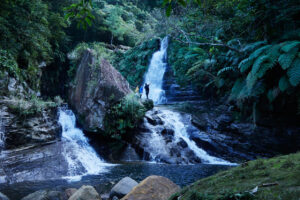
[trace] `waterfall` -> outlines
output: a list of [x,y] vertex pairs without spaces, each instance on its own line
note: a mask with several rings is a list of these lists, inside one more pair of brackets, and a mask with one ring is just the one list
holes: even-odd
[[[143,133],[143,138],[140,138],[143,144],[145,151],[149,153],[150,160],[155,161],[160,161],[166,158],[170,160],[178,159],[178,154],[174,156],[174,152],[173,152],[174,148],[182,152],[181,153],[180,157],[186,160],[191,159],[188,152],[184,152],[184,150],[180,150],[178,145],[181,141],[186,145],[185,149],[188,149],[194,153],[194,155],[200,159],[202,163],[212,164],[231,165],[236,165],[220,158],[218,158],[210,155],[204,150],[197,146],[197,145],[194,141],[190,139],[188,131],[188,127],[193,125],[190,123],[184,123],[181,114],[177,112],[169,110],[165,108],[161,108],[153,111],[148,111],[153,113],[164,122],[163,125],[151,125],[145,118],[144,124],[150,132],[146,133]],[[166,133],[162,134],[162,130],[167,129],[171,130],[172,134]],[[168,135],[166,138],[166,134]]]
[[166,102],[165,94],[164,90],[162,88],[163,78],[166,70],[167,62],[166,64],[167,58],[168,38],[169,37],[165,37],[161,42],[160,46],[160,50],[154,53],[151,60],[147,73],[146,72],[144,83],[146,83],[150,84],[150,87],[149,98],[153,100],[155,104],[162,104]]
[[64,143],[64,155],[68,163],[68,177],[65,178],[70,178],[74,179],[79,178],[84,175],[98,174],[106,171],[105,166],[109,166],[109,164],[105,163],[103,159],[97,155],[93,148],[89,145],[87,136],[85,138],[83,131],[75,127],[76,119],[74,113],[70,110],[66,110],[60,109],[59,114],[59,122],[61,125],[63,130],[62,135],[62,139]]

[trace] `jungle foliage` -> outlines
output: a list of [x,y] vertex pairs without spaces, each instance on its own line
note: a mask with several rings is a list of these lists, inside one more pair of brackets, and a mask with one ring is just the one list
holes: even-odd
[[296,0],[280,1],[257,0],[253,1],[237,0],[224,0],[220,1],[165,1],[166,9],[170,9],[170,17],[166,18],[169,33],[172,39],[169,49],[169,62],[179,83],[183,85],[191,83],[206,95],[219,97],[228,96],[228,100],[236,103],[241,111],[245,113],[253,112],[253,116],[260,111],[267,113],[296,114],[295,109],[300,102],[299,91],[300,70],[299,55],[300,31],[298,14],[300,9]]

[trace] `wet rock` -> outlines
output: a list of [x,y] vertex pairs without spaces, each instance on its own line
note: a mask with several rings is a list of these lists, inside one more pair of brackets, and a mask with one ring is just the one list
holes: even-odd
[[162,136],[163,135],[169,135],[174,136],[174,130],[173,129],[165,128],[161,131]]
[[129,84],[126,80],[109,62],[104,59],[101,60],[99,65],[93,51],[88,49],[84,52],[80,63],[77,69],[74,86],[70,88],[69,93],[69,100],[71,105],[74,109],[76,114],[79,118],[79,120],[84,129],[88,131],[95,132],[99,130],[104,130],[103,121],[106,112],[107,106],[109,108],[110,102],[114,102],[119,100],[123,97],[131,92]]
[[51,191],[43,190],[39,190],[41,191],[37,191],[31,194],[30,194],[20,200],[46,200],[44,199],[51,200],[62,200],[62,193],[57,191]]
[[228,114],[222,114],[218,116],[215,120],[217,124],[217,127],[214,127],[218,130],[224,130],[228,129],[228,125],[229,127],[230,125],[233,121],[232,117]]
[[164,177],[158,176],[150,176],[145,179],[128,194],[120,200],[148,200],[152,199],[159,200],[164,200],[168,199],[171,195],[179,191],[180,187],[168,179]]
[[114,197],[115,196],[119,198],[121,198],[128,194],[134,187],[138,185],[138,183],[134,180],[129,177],[124,177],[126,178],[121,179],[112,189],[110,193],[110,197]]
[[0,192],[0,200],[9,200],[9,198],[7,196]]
[[177,144],[179,146],[183,148],[187,148],[188,146],[188,145],[181,137],[180,140]]
[[95,187],[89,186],[85,186],[85,185],[83,186],[76,191],[68,200],[80,200],[78,199],[83,200],[101,200],[101,198],[100,196],[94,188]]
[[[41,181],[53,179],[59,179],[64,176],[68,176],[68,163],[63,154],[66,144],[62,141],[57,141],[49,144],[39,145],[34,145],[26,147],[19,148],[11,150],[5,150],[5,156],[0,156],[0,182],[10,184],[29,181]],[[1,152],[1,155],[4,155],[4,152]],[[1,179],[1,177],[5,177],[5,179]]]
[[151,115],[147,114],[146,113],[145,117],[150,124],[154,126],[161,125],[163,125],[163,123],[162,119],[157,116],[154,114]]

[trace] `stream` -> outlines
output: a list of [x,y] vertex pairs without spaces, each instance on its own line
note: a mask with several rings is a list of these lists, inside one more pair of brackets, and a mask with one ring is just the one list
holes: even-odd
[[[160,175],[168,178],[180,186],[186,186],[201,178],[206,177],[234,166],[235,164],[218,157],[210,155],[203,149],[197,146],[191,138],[189,130],[198,131],[182,114],[170,109],[166,106],[158,106],[167,102],[167,97],[163,88],[163,80],[167,65],[166,61],[168,44],[168,36],[161,41],[160,50],[154,53],[147,72],[145,75],[144,83],[150,83],[150,91],[149,98],[153,100],[156,107],[147,113],[143,125],[145,131],[138,134],[137,139],[140,143],[141,147],[147,152],[148,158],[139,158],[134,149],[130,145],[126,156],[129,161],[111,164],[105,161],[93,148],[89,143],[88,139],[84,134],[82,130],[76,127],[76,119],[74,114],[71,110],[64,108],[59,109],[59,122],[63,128],[61,140],[44,145],[11,150],[3,150],[0,155],[0,191],[4,193],[12,199],[18,200],[32,192],[43,189],[48,189],[61,191],[65,189],[74,187],[78,188],[82,185],[93,185],[99,193],[107,192],[107,188],[124,177],[129,176],[137,181],[141,181],[148,176],[153,175]],[[0,152],[4,145],[3,140],[4,135],[0,125]],[[156,124],[150,123],[152,117],[158,119],[161,123]],[[168,136],[162,136],[165,130]]]

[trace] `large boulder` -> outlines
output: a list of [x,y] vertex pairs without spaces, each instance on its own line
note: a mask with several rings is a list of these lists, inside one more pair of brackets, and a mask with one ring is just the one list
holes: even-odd
[[168,179],[164,177],[158,176],[150,176],[145,179],[128,194],[120,200],[148,200],[152,199],[159,200],[166,200],[173,194],[179,191],[180,187]]
[[55,191],[40,190],[30,194],[20,200],[47,200],[45,199],[50,200],[60,200],[62,199],[62,195],[61,192]]
[[85,185],[83,186],[74,193],[68,200],[101,200],[101,198],[99,194],[97,192],[94,187],[90,186],[85,186]]
[[74,109],[76,114],[79,118],[79,120],[84,129],[88,131],[95,132],[98,130],[104,130],[103,121],[107,109],[111,103],[119,100],[131,92],[129,84],[126,80],[109,62],[104,59],[98,61],[93,51],[88,49],[83,53],[81,61],[78,67],[75,79],[75,83],[71,88],[69,92],[69,100],[71,105]]
[[0,200],[9,200],[9,198],[7,196],[0,192]]
[[115,196],[119,198],[121,198],[128,194],[134,187],[138,185],[138,183],[134,180],[129,177],[125,177],[116,184],[112,189],[110,193],[110,196],[111,198]]

